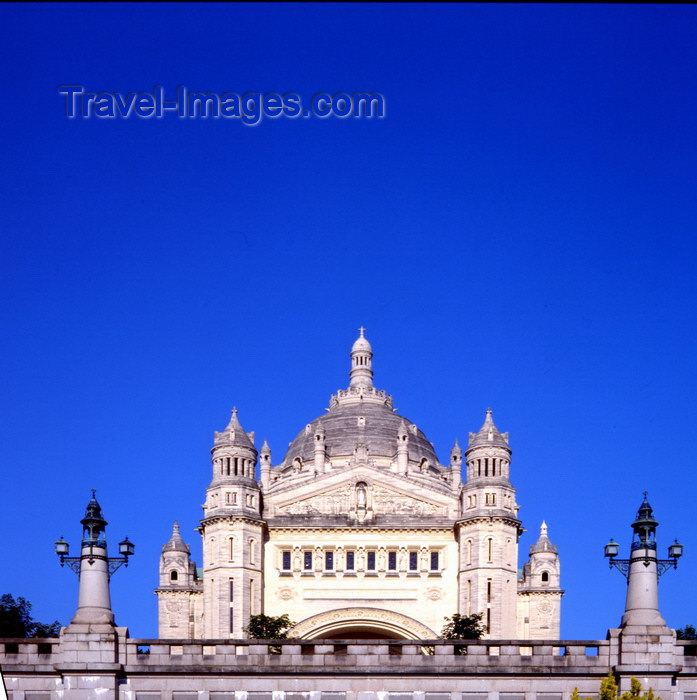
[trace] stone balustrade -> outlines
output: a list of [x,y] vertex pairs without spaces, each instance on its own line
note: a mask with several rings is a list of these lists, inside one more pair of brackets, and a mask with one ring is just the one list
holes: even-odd
[[[262,642],[258,640],[171,640],[122,638],[117,661],[127,668],[140,669],[173,667],[229,669],[247,673],[266,673],[281,666],[296,671],[305,668],[314,672],[341,667],[347,672],[364,673],[371,668],[386,673],[401,673],[404,667],[428,673],[448,668],[466,673],[470,669],[477,672],[516,673],[534,672],[541,667],[561,670],[575,668],[588,672],[595,668],[606,669],[610,666],[609,641],[535,641],[475,640],[469,641],[427,640],[412,641],[352,640],[285,640]],[[0,663],[4,669],[19,666],[47,670],[53,668],[60,642],[59,638],[3,640],[0,644]]]
[[665,700],[697,700],[697,641],[672,641],[669,649],[657,648],[655,664],[648,666],[632,662],[636,637],[621,642],[612,629],[607,640],[543,641],[503,640],[452,641],[444,640],[195,640],[129,639],[126,628],[115,628],[112,633],[70,634],[65,629],[60,639],[0,639],[0,663],[11,700],[92,700],[97,689],[118,700],[345,700],[569,700],[575,687],[585,696],[597,697],[600,681],[611,669],[627,690],[631,676],[639,676]]

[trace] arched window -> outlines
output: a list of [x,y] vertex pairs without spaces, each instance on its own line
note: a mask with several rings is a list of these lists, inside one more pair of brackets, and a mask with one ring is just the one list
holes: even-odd
[[543,571],[541,575],[541,581],[544,583],[548,583],[549,581],[549,574],[547,571]]
[[487,558],[488,563],[494,562],[493,561],[493,538],[488,538],[487,541],[487,550],[488,560]]
[[254,564],[255,562],[255,556],[256,542],[254,539],[250,539],[249,542],[249,552],[250,564]]
[[232,561],[234,560],[234,537],[229,537],[229,560]]
[[178,573],[176,570],[172,570],[170,573],[170,580],[173,581],[177,581],[178,579]]

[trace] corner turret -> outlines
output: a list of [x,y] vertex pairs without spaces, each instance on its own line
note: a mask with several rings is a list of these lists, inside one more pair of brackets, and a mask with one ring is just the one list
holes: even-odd
[[[255,479],[257,451],[254,445],[254,433],[246,433],[239,421],[237,409],[233,409],[230,422],[223,432],[216,432],[212,450],[213,478],[206,492],[203,517],[199,530],[203,540],[204,559],[203,582],[203,598],[206,609],[229,610],[229,615],[205,616],[203,636],[210,638],[242,638],[250,616],[261,612],[262,607],[264,542],[265,523],[262,519],[262,491]],[[270,467],[270,451],[267,444],[264,449],[262,479],[267,481]]]
[[211,451],[213,471],[212,480],[207,490],[206,501],[204,505],[205,519],[232,510],[242,510],[253,513],[258,516],[260,512],[260,489],[255,479],[257,452],[253,444],[254,433],[246,433],[239,421],[237,409],[233,407],[230,422],[223,431],[215,433],[214,445]]
[[530,547],[530,557],[523,567],[523,577],[519,582],[518,605],[518,637],[529,639],[545,639],[558,638],[560,633],[560,621],[561,599],[564,593],[560,587],[560,565],[557,547],[553,545],[548,536],[548,528],[544,520],[540,528],[540,534],[536,543]]
[[190,549],[181,536],[179,523],[175,520],[170,539],[163,545],[160,559],[159,586],[155,591],[158,601],[159,638],[194,638],[201,635],[202,627],[202,583],[198,576],[196,565],[190,558]]
[[515,500],[515,492],[509,480],[509,471],[511,451],[508,445],[508,434],[499,432],[493,421],[492,412],[489,407],[482,428],[476,433],[470,433],[468,447],[465,454],[467,479],[461,490],[460,519],[457,525],[458,540],[460,548],[460,614],[482,613],[489,638],[512,639],[516,637],[516,623],[514,611],[517,603],[517,545],[522,529],[517,516],[518,507]]

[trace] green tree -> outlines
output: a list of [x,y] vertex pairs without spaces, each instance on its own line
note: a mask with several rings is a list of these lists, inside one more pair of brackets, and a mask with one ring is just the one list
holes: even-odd
[[467,616],[463,616],[459,614],[455,614],[451,617],[445,617],[447,624],[443,627],[440,637],[443,639],[455,640],[470,639],[480,639],[486,630],[482,624],[483,613],[477,613]]
[[624,693],[620,697],[621,700],[655,700],[653,691],[650,687],[646,693],[642,694],[642,687],[640,682],[636,678],[632,677],[630,683],[630,690]]
[[676,630],[677,639],[686,640],[697,640],[697,631],[693,625],[686,625],[685,627]]
[[611,671],[606,678],[601,681],[600,692],[600,700],[616,700],[618,692],[617,684],[614,676]]
[[62,625],[58,621],[48,624],[34,621],[31,615],[31,604],[22,597],[15,598],[10,594],[3,594],[0,598],[0,638],[58,637]]
[[248,626],[243,629],[251,639],[285,639],[287,636],[287,631],[296,624],[286,614],[279,616],[267,616],[263,614],[251,615]]
[[[599,700],[660,700],[660,698],[656,698],[651,688],[645,693],[642,694],[642,688],[641,684],[637,679],[632,677],[630,683],[630,690],[618,695],[618,690],[617,683],[611,671],[601,682]],[[571,700],[582,700],[578,693],[578,688],[574,688],[571,696]],[[591,700],[590,695],[583,700]]]

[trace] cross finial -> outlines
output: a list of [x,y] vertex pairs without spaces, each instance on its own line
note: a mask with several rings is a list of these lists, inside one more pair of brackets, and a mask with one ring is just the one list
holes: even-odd
[[358,329],[360,333],[360,337],[364,337],[364,333],[366,329],[366,328],[362,326]]
[[644,491],[643,494],[645,499],[647,498],[648,492],[649,491]]

